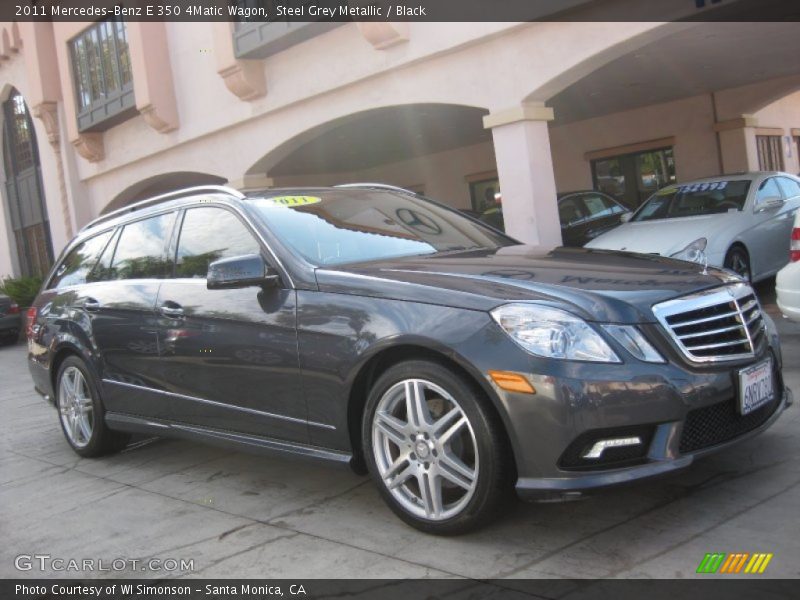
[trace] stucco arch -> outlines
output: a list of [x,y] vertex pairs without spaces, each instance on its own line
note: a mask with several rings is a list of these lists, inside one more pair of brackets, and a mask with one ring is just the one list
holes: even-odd
[[[446,119],[446,113],[451,112],[454,118],[471,120],[477,128],[481,128],[481,117],[488,113],[487,109],[481,107],[462,104],[436,103],[418,103],[398,104],[367,108],[336,117],[303,129],[288,137],[268,151],[247,168],[246,174],[269,174],[274,167],[311,142],[331,132],[348,128],[365,127],[367,122],[373,123],[394,118],[398,115],[407,115],[411,110],[423,120],[426,111],[438,113],[440,119]],[[392,134],[396,137],[400,137],[417,127],[423,127],[411,121],[404,125],[402,132],[398,126]],[[431,131],[418,131],[416,135],[431,135]],[[440,123],[444,127],[446,123]]]
[[594,27],[587,31],[587,35],[581,38],[581,44],[573,44],[576,34],[573,29],[564,28],[563,38],[554,38],[551,43],[557,48],[563,46],[570,49],[562,53],[563,59],[552,64],[545,65],[540,76],[540,82],[524,96],[523,103],[545,103],[560,92],[610,62],[669,35],[696,27],[698,23],[649,23],[625,23],[623,27],[618,23],[593,23]]
[[227,180],[223,177],[201,172],[184,171],[159,174],[139,181],[127,187],[119,193],[101,210],[99,214],[104,214],[130,204],[134,202],[174,190],[188,187],[204,185],[223,185]]

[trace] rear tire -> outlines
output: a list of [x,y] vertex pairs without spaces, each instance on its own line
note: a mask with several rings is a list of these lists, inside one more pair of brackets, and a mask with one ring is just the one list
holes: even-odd
[[124,448],[131,435],[109,429],[105,422],[105,411],[95,379],[83,361],[74,355],[65,359],[60,366],[55,387],[56,405],[62,430],[68,443],[77,454],[84,457],[97,457],[116,452]]
[[369,472],[390,508],[406,523],[424,532],[442,535],[461,534],[481,526],[491,520],[510,496],[513,471],[513,460],[501,425],[480,390],[464,377],[437,363],[426,361],[406,361],[391,367],[378,378],[369,392],[362,425],[363,448]]
[[740,246],[732,246],[726,255],[724,263],[724,267],[735,272],[742,277],[748,283],[752,283],[752,273],[749,254],[747,253],[746,249]]

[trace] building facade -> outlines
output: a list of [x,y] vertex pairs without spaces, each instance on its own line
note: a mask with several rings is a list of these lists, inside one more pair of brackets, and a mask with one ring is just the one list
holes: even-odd
[[129,22],[111,20],[92,23],[0,23],[0,94],[3,141],[3,209],[0,213],[0,277],[42,274],[78,229],[96,216],[148,196],[189,185],[224,183],[240,189],[376,181],[412,188],[459,208],[483,211],[501,189],[506,230],[529,244],[558,245],[560,239],[556,193],[589,188],[603,189],[633,207],[666,183],[754,169],[800,170],[800,27],[797,23],[581,22],[498,23],[372,23],[322,24]]

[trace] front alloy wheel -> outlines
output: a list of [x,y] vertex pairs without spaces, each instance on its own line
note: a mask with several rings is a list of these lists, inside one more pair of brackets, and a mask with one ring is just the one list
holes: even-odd
[[365,453],[370,471],[391,508],[406,522],[426,532],[446,534],[461,533],[473,528],[492,516],[507,491],[511,467],[507,444],[495,414],[487,406],[487,401],[472,384],[441,365],[425,361],[409,361],[392,367],[380,377],[373,387],[368,402],[364,426]]
[[396,501],[412,514],[434,521],[442,521],[458,514],[474,493],[480,465],[474,431],[459,403],[446,391],[432,382],[419,379],[406,379],[395,384],[384,394],[378,405],[373,423],[372,437],[373,451],[380,476]]

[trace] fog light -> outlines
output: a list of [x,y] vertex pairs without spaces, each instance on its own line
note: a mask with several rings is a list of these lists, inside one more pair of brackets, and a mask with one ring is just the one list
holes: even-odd
[[608,439],[597,441],[588,452],[583,455],[582,458],[587,459],[599,459],[607,448],[623,447],[639,445],[642,443],[641,438],[637,436],[633,437]]

